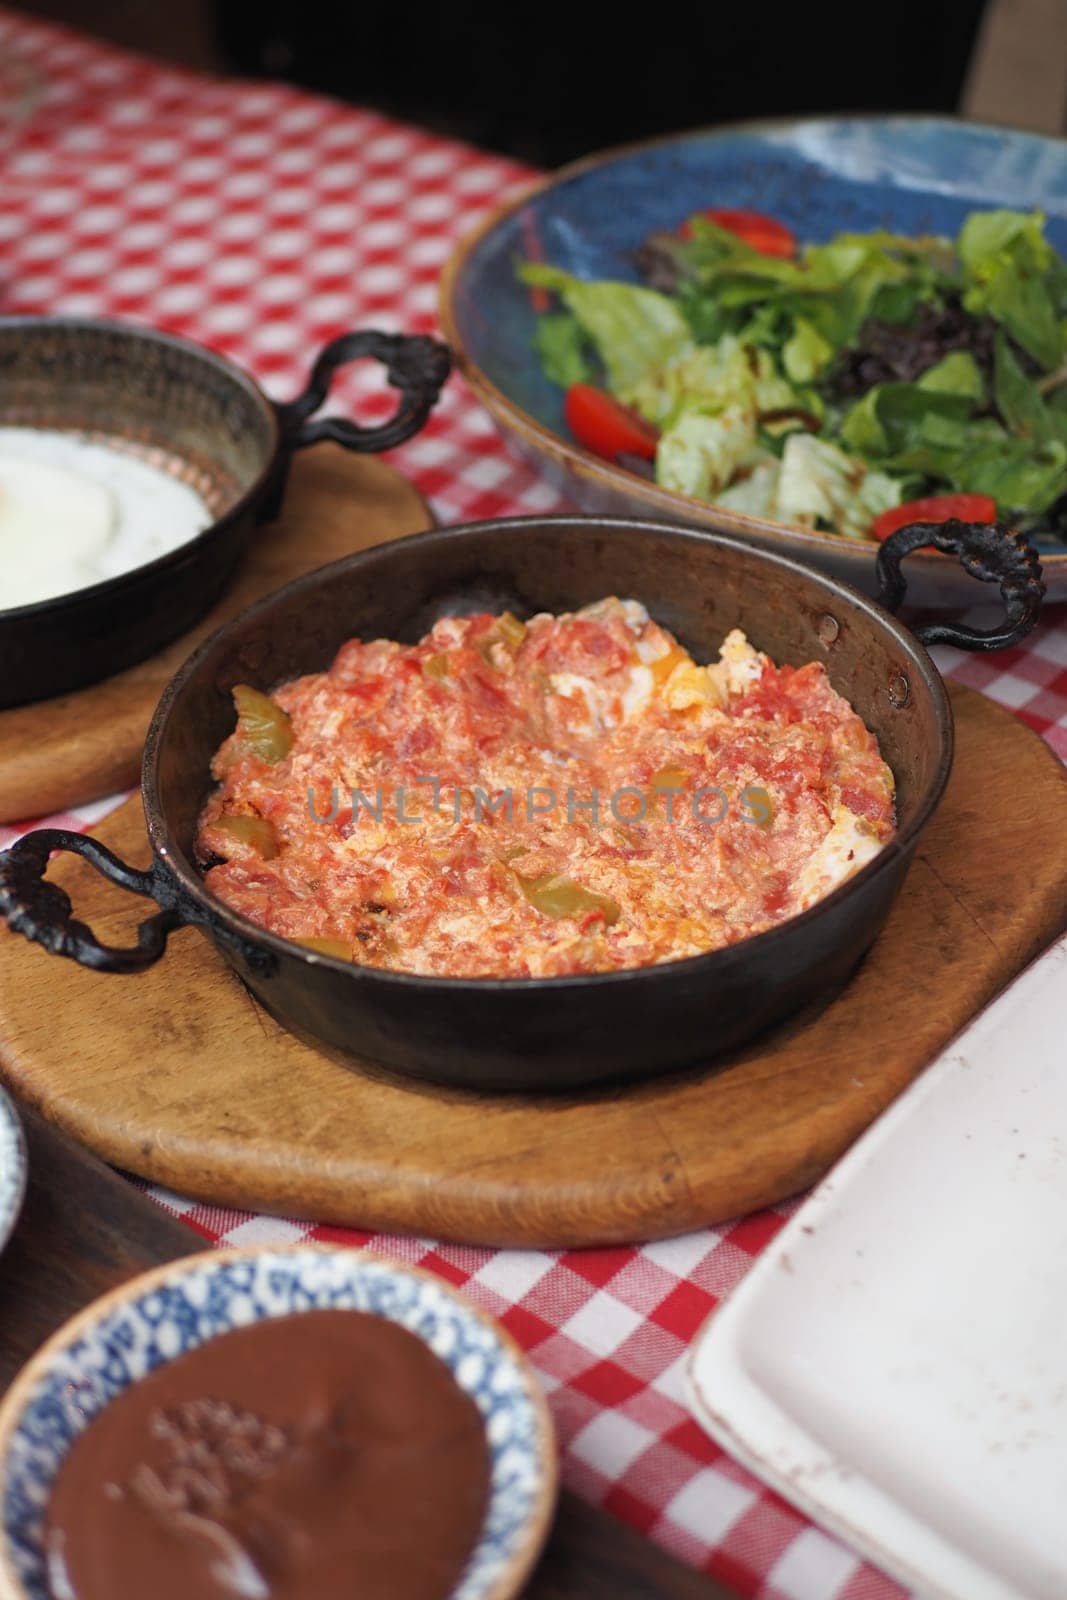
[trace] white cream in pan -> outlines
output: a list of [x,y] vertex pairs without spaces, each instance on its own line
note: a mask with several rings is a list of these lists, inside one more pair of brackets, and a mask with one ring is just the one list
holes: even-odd
[[0,427],[0,610],[53,598],[132,570],[184,544],[215,520],[203,498],[190,486],[120,448],[74,434],[44,429]]

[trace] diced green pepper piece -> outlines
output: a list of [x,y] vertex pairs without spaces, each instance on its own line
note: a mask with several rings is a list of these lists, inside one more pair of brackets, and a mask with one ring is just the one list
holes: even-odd
[[544,914],[553,918],[579,918],[594,910],[602,913],[605,924],[611,926],[618,921],[621,911],[619,904],[609,897],[588,890],[576,883],[565,874],[551,874],[529,880],[519,878],[519,884],[527,901]]
[[353,957],[353,951],[351,946],[341,941],[327,937],[309,936],[294,941],[309,950],[322,955],[345,961],[351,961]]
[[497,620],[497,629],[504,643],[512,650],[517,650],[524,640],[527,630],[526,625],[507,610]]
[[248,750],[270,764],[278,763],[288,754],[292,746],[292,732],[289,715],[266,695],[248,685],[238,684],[231,690],[238,715],[238,735],[241,742]]
[[271,823],[265,818],[249,814],[233,814],[220,817],[215,825],[239,841],[252,847],[267,861],[278,855],[277,835]]

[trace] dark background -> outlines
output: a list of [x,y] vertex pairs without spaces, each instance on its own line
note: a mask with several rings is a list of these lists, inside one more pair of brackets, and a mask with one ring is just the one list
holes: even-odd
[[524,5],[456,0],[436,7],[385,0],[318,3],[314,0],[170,0],[21,0],[24,8],[180,64],[246,75],[276,77],[389,113],[540,166],[551,166],[615,143],[734,119],[826,111],[956,110],[983,8],[983,0],[850,0],[729,0],[661,0],[632,10],[546,1]]
[[657,1],[624,13],[621,7],[567,5],[558,0],[492,5],[462,0],[424,11],[391,4],[352,9],[308,7],[298,23],[287,0],[270,0],[258,9],[255,37],[244,27],[239,6],[220,4],[221,41],[229,61],[244,71],[274,70],[309,86],[356,99],[542,166],[552,166],[613,143],[746,117],[841,109],[954,109],[982,0],[959,0],[942,5],[903,0],[873,5],[812,0],[776,5],[764,0]]

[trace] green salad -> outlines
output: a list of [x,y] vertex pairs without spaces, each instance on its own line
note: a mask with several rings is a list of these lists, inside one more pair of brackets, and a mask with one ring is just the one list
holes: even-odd
[[552,297],[538,321],[535,343],[547,377],[566,390],[565,416],[576,441],[674,491],[762,518],[860,540],[882,537],[906,521],[954,515],[974,520],[1006,519],[1041,539],[1067,537],[1067,265],[1047,239],[1042,214],[997,210],[970,213],[956,238],[841,233],[827,243],[798,247],[784,225],[755,213],[718,211],[694,215],[676,234],[654,234],[635,256],[642,282],[584,281],[550,264],[522,262],[519,277]]

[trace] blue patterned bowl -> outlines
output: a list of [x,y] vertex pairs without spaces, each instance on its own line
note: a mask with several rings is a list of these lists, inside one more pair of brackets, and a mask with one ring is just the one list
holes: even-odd
[[[652,231],[675,228],[688,214],[711,205],[758,208],[783,219],[804,241],[823,241],[842,229],[955,233],[969,210],[985,207],[1042,208],[1049,218],[1049,236],[1061,251],[1067,250],[1067,141],[930,117],[877,117],[754,123],[690,133],[610,152],[573,164],[496,213],[459,247],[445,268],[441,288],[441,323],[461,369],[512,445],[576,505],[590,512],[649,516],[729,533],[840,576],[872,594],[876,547],[738,514],[662,488],[601,460],[570,441],[563,419],[561,391],[545,379],[531,342],[537,316],[529,292],[515,277],[516,260],[540,257],[581,276],[636,279],[631,253]],[[909,560],[909,598],[933,604],[972,604],[978,596],[973,581],[945,559],[926,554]],[[1041,550],[1050,598],[1067,599],[1067,544]]]
[[289,1248],[215,1251],[186,1258],[136,1278],[90,1306],[53,1336],[23,1370],[0,1406],[0,1474],[3,1484],[0,1591],[3,1600],[49,1600],[42,1550],[43,1512],[58,1469],[73,1440],[111,1399],[149,1371],[222,1332],[258,1319],[326,1308],[354,1309],[392,1320],[420,1337],[443,1361],[483,1413],[490,1456],[490,1501],[479,1542],[450,1600],[505,1600],[521,1587],[546,1537],[558,1483],[553,1429],[540,1388],[520,1351],[503,1331],[444,1282],[427,1273],[352,1250],[309,1244]]
[[4,1247],[13,1230],[22,1206],[27,1176],[27,1163],[24,1137],[18,1116],[8,1096],[0,1088],[0,1251]]

